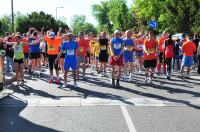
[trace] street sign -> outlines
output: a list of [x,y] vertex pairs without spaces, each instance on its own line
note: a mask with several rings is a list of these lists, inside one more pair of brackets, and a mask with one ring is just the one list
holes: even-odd
[[157,21],[153,20],[150,20],[148,23],[149,28],[153,28],[154,29],[158,27],[158,25]]

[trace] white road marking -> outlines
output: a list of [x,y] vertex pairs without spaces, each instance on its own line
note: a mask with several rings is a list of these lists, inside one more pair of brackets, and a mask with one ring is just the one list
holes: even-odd
[[130,132],[136,132],[135,126],[134,125],[128,112],[126,108],[126,106],[120,106],[125,120],[129,129]]
[[76,106],[121,106],[125,105],[128,106],[132,106],[159,107],[177,107],[188,106],[189,104],[197,106],[200,106],[200,98],[192,99],[184,99],[180,102],[175,100],[176,101],[171,102],[171,101],[155,99],[153,98],[119,98],[100,98],[90,97],[86,98],[76,97],[72,97],[66,98],[68,97],[60,98],[54,98],[56,99],[48,98],[43,98],[45,97],[37,98],[25,98],[13,96],[11,95],[12,98],[9,98],[5,100],[0,102],[0,106],[25,106],[23,105],[30,106]]

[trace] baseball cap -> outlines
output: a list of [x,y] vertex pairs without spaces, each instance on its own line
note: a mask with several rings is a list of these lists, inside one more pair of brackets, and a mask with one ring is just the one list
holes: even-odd
[[49,34],[50,38],[54,38],[55,34],[54,32],[50,32]]
[[115,30],[114,33],[115,34],[120,34],[120,31],[119,30]]

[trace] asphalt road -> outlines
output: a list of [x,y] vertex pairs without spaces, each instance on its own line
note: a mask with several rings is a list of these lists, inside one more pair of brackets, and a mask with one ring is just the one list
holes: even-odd
[[[92,70],[87,69],[86,81],[78,80],[78,89],[73,88],[73,80],[69,79],[69,87],[62,89],[61,85],[51,84],[48,83],[48,70],[46,69],[42,73],[42,78],[32,78],[26,74],[26,81],[25,86],[16,86],[16,82],[9,84],[5,90],[0,95],[0,132],[28,132],[58,131],[75,132],[157,132],[200,132],[200,126],[200,76],[195,73],[192,73],[191,79],[179,79],[176,72],[170,81],[164,78],[166,76],[157,76],[152,85],[146,85],[144,82],[144,75],[134,75],[133,81],[123,82],[122,80],[120,88],[112,88],[109,77],[110,73],[108,72],[106,77],[101,77]],[[2,98],[2,95],[8,95]]]

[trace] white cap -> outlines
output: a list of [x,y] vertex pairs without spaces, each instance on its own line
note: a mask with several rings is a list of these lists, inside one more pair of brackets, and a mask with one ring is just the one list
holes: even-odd
[[54,32],[50,32],[49,34],[50,38],[54,38],[55,34]]
[[114,33],[115,34],[120,34],[120,31],[119,30],[115,30]]

